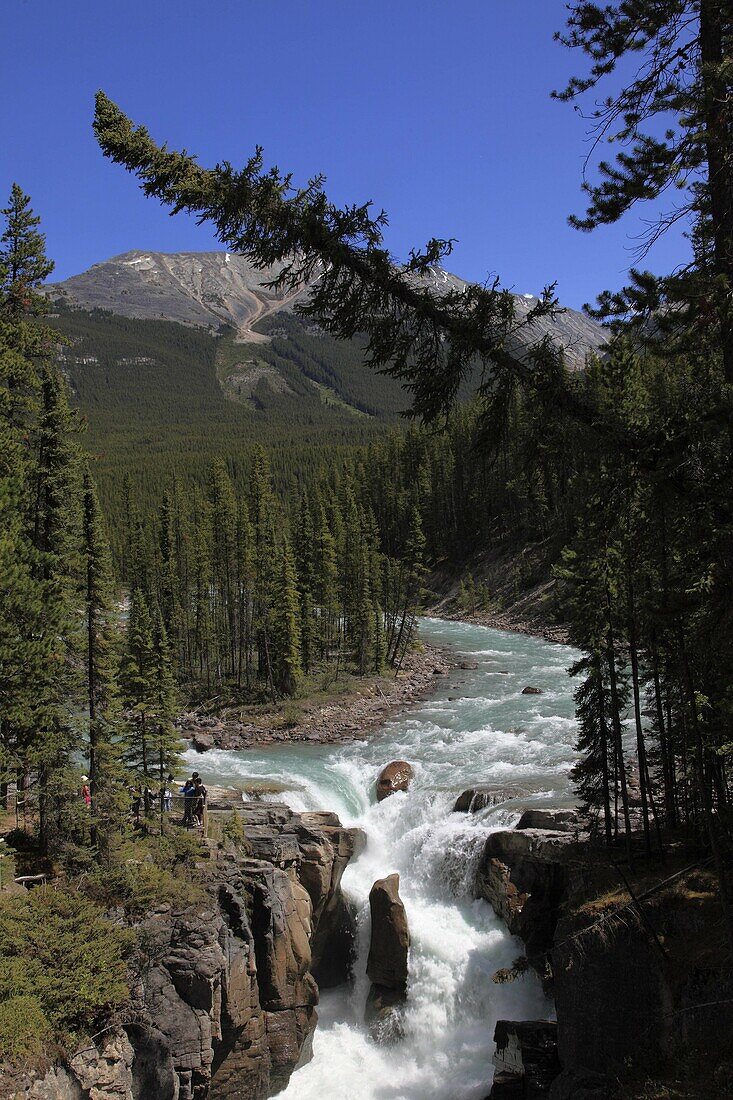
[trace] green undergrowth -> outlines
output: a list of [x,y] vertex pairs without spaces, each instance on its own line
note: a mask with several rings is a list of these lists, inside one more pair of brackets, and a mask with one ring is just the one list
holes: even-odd
[[205,896],[195,864],[201,855],[198,837],[172,825],[162,835],[133,838],[116,853],[115,861],[110,867],[98,867],[82,880],[80,886],[86,896],[107,911],[121,910],[127,920],[134,920],[162,904],[169,904],[174,910],[185,908],[201,900]]
[[[161,835],[135,835],[124,839],[115,850],[114,857],[105,867],[90,863],[84,872],[69,878],[61,867],[57,878],[28,892],[0,894],[0,1050],[3,1065],[22,1069],[37,1068],[68,1056],[101,1027],[106,1026],[130,998],[130,974],[142,944],[134,923],[164,903],[177,911],[199,903],[205,896],[198,864],[201,855],[199,838],[171,826]],[[30,836],[25,844],[13,833],[12,838],[26,854],[35,850]]]
[[4,1059],[16,1065],[29,1065],[60,1052],[71,1053],[82,1039],[97,1029],[129,999],[128,964],[136,940],[133,932],[105,918],[102,909],[90,898],[71,888],[39,887],[27,893],[10,895],[0,902],[0,1046]]

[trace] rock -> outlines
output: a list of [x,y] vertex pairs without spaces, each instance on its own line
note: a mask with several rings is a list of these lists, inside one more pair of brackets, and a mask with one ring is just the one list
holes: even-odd
[[491,1092],[486,1100],[525,1100],[524,1080],[522,1076],[515,1075],[515,1074],[496,1071],[493,1080]]
[[529,809],[524,811],[516,826],[516,830],[537,829],[546,829],[558,831],[570,832],[581,827],[577,810],[571,809]]
[[34,1074],[23,1094],[38,1100],[144,1100],[263,1100],[286,1087],[293,1070],[310,1058],[319,992],[314,975],[319,954],[322,969],[334,982],[346,980],[353,948],[353,922],[339,885],[344,868],[366,843],[362,831],[343,827],[335,813],[296,814],[285,805],[242,800],[241,791],[217,791],[220,809],[210,808],[211,821],[228,820],[235,811],[256,858],[209,839],[199,865],[203,898],[182,911],[160,904],[138,925],[139,941],[144,948],[138,988],[126,1014],[127,1023],[75,1058],[67,1071],[56,1067],[42,1079]]
[[392,1043],[402,1038],[404,1033],[402,1011],[406,998],[408,969],[409,933],[404,906],[399,896],[399,875],[393,874],[375,882],[370,893],[371,929],[370,949],[367,964],[367,975],[372,983],[365,1007],[365,1019],[373,1039],[381,1043]]
[[179,1093],[179,1084],[170,1050],[162,1033],[155,1028],[136,1025],[127,1025],[124,1029],[135,1053],[132,1068],[132,1093],[134,1098],[151,1096],[159,1100],[177,1100]]
[[478,663],[474,661],[461,661],[457,666],[462,670],[477,670],[479,667]]
[[515,798],[526,797],[529,792],[523,789],[510,787],[506,788],[480,787],[476,787],[465,790],[460,794],[453,807],[453,812],[476,812],[487,807],[497,805]]
[[570,1071],[563,1070],[553,1082],[549,1094],[549,1100],[606,1100],[614,1094],[613,1082],[610,1078],[590,1070]]
[[496,831],[488,836],[477,869],[475,884],[475,894],[488,900],[496,912],[506,923],[510,931],[524,940],[528,954],[536,963],[536,968],[543,978],[547,977],[546,955],[551,949],[558,918],[559,904],[567,885],[572,865],[588,861],[588,845],[568,832],[533,829]]
[[367,974],[373,984],[396,990],[405,990],[407,981],[408,969],[408,956],[410,940],[405,908],[399,896],[399,874],[393,874],[375,882],[370,892],[371,930],[370,948],[367,963]]
[[557,1052],[557,1023],[545,1021],[523,1021],[517,1022],[498,1020],[493,1034],[496,1047],[494,1062],[497,1071],[489,1100],[508,1100],[515,1097],[527,1100],[546,1096],[552,1081],[559,1075],[560,1067]]
[[[86,1096],[77,1079],[66,1069],[59,1067],[52,1067],[42,1079],[33,1081],[27,1094],[28,1100],[86,1100]],[[0,1078],[0,1088],[4,1088],[4,1082]],[[0,1095],[7,1095],[3,1091]],[[15,1095],[10,1091],[8,1095]]]
[[207,784],[207,807],[209,811],[214,810],[230,810],[238,808],[241,804],[243,800],[243,792],[240,788],[215,786]]
[[539,695],[543,694],[543,690],[532,686],[528,686],[523,688],[521,694],[524,695]]
[[370,948],[367,963],[367,975],[372,983],[365,1007],[365,1019],[373,1039],[381,1043],[392,1043],[402,1038],[404,1033],[402,1011],[406,998],[408,969],[409,933],[405,909],[399,895],[399,874],[393,874],[375,882],[370,893],[371,929]]
[[200,730],[196,730],[192,735],[191,742],[197,752],[202,753],[214,748],[215,744],[215,740],[213,735],[209,733],[205,733]]
[[92,1045],[71,1059],[70,1068],[89,1100],[133,1100],[132,1086],[133,1082],[132,1067],[134,1056],[133,1048],[125,1032],[120,1029],[108,1033],[98,1048]]
[[390,763],[383,768],[378,777],[376,786],[377,800],[381,801],[397,791],[406,791],[414,775],[413,767],[406,761],[398,760]]
[[373,984],[370,989],[367,999],[364,1018],[373,1039],[381,1044],[388,1044],[396,1042],[403,1038],[404,1030],[402,1009],[406,999],[405,990],[393,989]]

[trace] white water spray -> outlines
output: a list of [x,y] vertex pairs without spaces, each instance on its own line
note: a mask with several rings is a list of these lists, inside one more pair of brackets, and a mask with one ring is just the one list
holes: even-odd
[[[479,1100],[489,1094],[492,1076],[493,1032],[496,1019],[545,1018],[552,1009],[532,975],[503,986],[491,982],[495,970],[510,965],[523,950],[485,902],[471,898],[476,864],[488,832],[517,820],[509,805],[470,815],[451,812],[459,791],[476,784],[523,786],[540,805],[566,801],[575,729],[571,683],[565,672],[576,656],[571,648],[485,628],[425,619],[420,631],[428,641],[453,645],[479,663],[476,671],[457,670],[441,682],[434,698],[390,723],[373,740],[340,746],[293,745],[240,753],[216,752],[205,757],[206,777],[212,782],[229,782],[257,776],[276,779],[289,789],[279,797],[297,810],[336,810],[344,824],[361,826],[369,837],[366,850],[345,872],[342,886],[358,911],[358,954],[353,985],[322,995],[312,1061],[294,1073],[280,1100]],[[369,984],[365,971],[369,937],[368,893],[375,880],[396,871],[400,874],[400,893],[406,908],[411,936],[404,1040],[395,1046],[380,1046],[371,1039],[362,1021]],[[374,784],[381,766],[398,757],[412,762],[416,774],[409,791],[375,803]],[[541,687],[543,695],[521,695],[526,685]]]

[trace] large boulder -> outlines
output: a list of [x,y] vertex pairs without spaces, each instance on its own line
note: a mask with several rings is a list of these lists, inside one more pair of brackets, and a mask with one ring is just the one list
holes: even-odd
[[404,905],[399,895],[399,875],[395,873],[375,882],[370,892],[369,898],[371,917],[371,938],[367,966],[367,975],[373,983],[392,989],[406,989],[408,970],[408,956],[410,941],[407,919]]
[[86,1096],[91,1100],[133,1100],[132,1086],[133,1082],[132,1067],[134,1056],[133,1048],[125,1032],[115,1029],[107,1034],[98,1048],[92,1044],[71,1059],[70,1066]]
[[391,989],[383,986],[372,984],[367,999],[364,1018],[372,1038],[380,1044],[391,1044],[403,1038],[404,1034],[402,1011],[406,998],[405,990],[399,989]]
[[539,695],[543,694],[543,690],[539,688],[532,686],[527,686],[523,688],[521,694],[524,695]]
[[372,983],[365,1010],[365,1019],[373,1038],[380,1042],[392,1042],[402,1037],[402,1009],[406,996],[410,937],[405,909],[399,895],[399,874],[393,874],[375,882],[370,893],[371,937],[367,966],[367,975]]
[[476,873],[475,894],[487,900],[507,925],[510,931],[524,940],[529,956],[537,961],[537,968],[543,977],[546,973],[545,954],[551,948],[558,917],[559,903],[566,889],[572,865],[588,862],[588,845],[570,832],[527,828],[522,830],[503,830],[492,833],[487,837]]
[[511,800],[528,796],[530,792],[526,789],[515,787],[509,787],[501,788],[485,786],[477,786],[465,790],[460,794],[453,807],[453,812],[477,812],[487,807],[498,805]]
[[407,762],[402,760],[397,760],[390,763],[383,768],[377,780],[376,788],[377,800],[381,801],[397,791],[406,791],[414,775],[413,767]]
[[546,1096],[552,1082],[561,1071],[557,1053],[557,1024],[549,1021],[514,1021],[498,1020],[493,1034],[496,1047],[494,1059],[496,1070],[490,1100],[524,1100]]
[[578,811],[573,809],[530,809],[524,811],[516,826],[516,830],[537,829],[542,829],[566,832],[572,832],[580,829],[580,823]]

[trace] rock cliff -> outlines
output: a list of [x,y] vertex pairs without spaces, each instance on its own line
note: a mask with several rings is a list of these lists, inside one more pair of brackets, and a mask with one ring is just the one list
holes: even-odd
[[[495,1083],[491,1099],[548,1097],[552,1100],[602,1100],[626,1094],[618,1091],[618,1075],[629,1066],[668,1065],[684,1044],[698,1051],[708,1049],[713,1035],[733,1035],[733,974],[722,946],[714,880],[708,873],[687,870],[671,876],[670,860],[641,870],[637,890],[643,900],[635,903],[623,878],[606,855],[596,853],[567,810],[526,812],[515,829],[497,831],[488,836],[476,876],[476,895],[485,898],[526,945],[527,959],[515,966],[514,976],[529,963],[540,975],[555,999],[557,1056],[551,1083],[553,1026],[537,1022],[498,1021]],[[538,1061],[536,1035],[543,1034],[543,1057]],[[505,981],[513,975],[507,970],[496,977]]]
[[366,842],[360,830],[343,828],[334,814],[295,814],[282,804],[236,803],[225,813],[240,817],[250,855],[213,840],[205,842],[200,872],[206,891],[205,901],[179,912],[164,902],[139,925],[139,977],[132,1004],[123,1021],[63,1067],[57,1067],[43,1078],[30,1079],[15,1095],[40,1100],[63,1097],[73,1100],[231,1100],[262,1100],[283,1089],[296,1066],[308,1060],[319,995],[317,976],[330,985],[347,978],[351,960],[351,917],[340,886],[343,870]]

